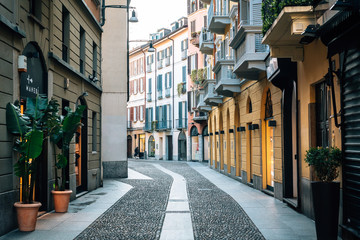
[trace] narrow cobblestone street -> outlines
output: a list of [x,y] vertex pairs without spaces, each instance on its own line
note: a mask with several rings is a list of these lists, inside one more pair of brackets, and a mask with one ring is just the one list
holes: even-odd
[[[281,202],[217,172],[200,163],[186,162],[152,161],[136,159],[129,161],[129,178],[108,180],[104,182],[104,187],[83,196],[71,203],[68,214],[49,213],[38,219],[37,231],[31,233],[11,232],[0,239],[90,239],[183,239],[247,239],[251,240],[274,239],[316,239],[313,221],[294,211]],[[221,187],[224,191],[219,188],[219,184],[228,185]]]

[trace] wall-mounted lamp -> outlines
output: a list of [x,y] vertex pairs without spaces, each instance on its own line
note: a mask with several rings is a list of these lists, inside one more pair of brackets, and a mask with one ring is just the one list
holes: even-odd
[[305,44],[305,45],[310,43],[318,37],[318,29],[320,25],[318,24],[315,25],[311,24],[312,25],[308,25],[307,28],[303,31],[301,35],[303,36],[300,41],[300,44]]
[[234,133],[234,129],[229,129],[229,133]]
[[129,9],[133,9],[132,14],[132,15],[128,20],[128,22],[132,22],[133,23],[138,22],[138,18],[137,18],[135,10],[137,8],[133,7],[130,7],[129,4],[129,0],[127,0],[127,5],[105,5],[105,0],[103,0],[102,7],[101,6],[102,16],[100,24],[102,27],[105,23],[105,9],[108,8],[116,8],[127,9],[127,12]]
[[268,126],[271,127],[276,127],[276,121],[274,120],[269,120],[268,122]]

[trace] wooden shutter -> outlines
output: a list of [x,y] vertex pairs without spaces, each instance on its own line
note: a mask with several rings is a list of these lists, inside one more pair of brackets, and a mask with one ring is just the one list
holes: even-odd
[[168,75],[166,72],[165,77],[165,89],[169,88],[168,87]]
[[179,122],[181,122],[182,116],[182,102],[178,102],[179,108],[179,113],[178,111],[179,117]]
[[157,106],[156,109],[156,119],[158,122],[160,118],[159,115],[159,106]]
[[[191,92],[190,90],[187,95],[188,95],[187,101],[190,102],[191,102],[191,95],[192,97]],[[192,105],[188,104],[188,112],[191,112],[191,106]]]
[[188,56],[188,73],[190,76],[191,72],[191,56]]
[[196,53],[195,56],[195,69],[198,69],[198,53]]
[[172,46],[169,47],[170,56],[172,56]]
[[182,82],[185,83],[186,81],[186,66],[183,66],[182,71]]
[[130,109],[130,121],[133,121],[134,119],[134,110],[132,106]]
[[169,88],[173,87],[172,86],[172,72],[169,72]]
[[143,91],[147,90],[146,89],[146,81],[145,77],[141,78],[143,79]]

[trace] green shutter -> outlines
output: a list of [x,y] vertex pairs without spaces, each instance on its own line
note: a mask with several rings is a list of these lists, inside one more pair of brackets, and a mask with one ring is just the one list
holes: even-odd
[[173,87],[172,86],[172,72],[169,72],[169,88]]
[[181,123],[182,115],[182,102],[178,102],[179,106],[179,120]]

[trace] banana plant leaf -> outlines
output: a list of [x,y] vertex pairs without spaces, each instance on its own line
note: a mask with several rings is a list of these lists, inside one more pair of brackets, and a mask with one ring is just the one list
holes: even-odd
[[35,159],[40,156],[41,152],[42,152],[43,138],[43,132],[39,130],[35,130],[28,132],[25,137],[26,141],[24,142],[22,151],[25,152],[27,157],[33,159]]
[[80,119],[81,121],[83,111],[85,110],[86,106],[82,105],[79,105],[73,113],[70,108],[67,108],[68,113],[65,117],[63,121],[62,130],[63,137],[62,141],[65,143],[70,143],[70,142],[74,135],[76,131],[81,124]]
[[43,117],[44,115],[44,113],[47,108],[48,104],[48,100],[46,96],[45,96],[40,95],[35,98],[27,98],[26,105],[26,109],[25,114],[36,121],[37,121]]
[[8,131],[13,134],[19,136],[23,137],[26,132],[30,130],[30,126],[29,128],[30,123],[26,118],[21,115],[20,108],[11,103],[8,103],[6,107],[6,122]]

